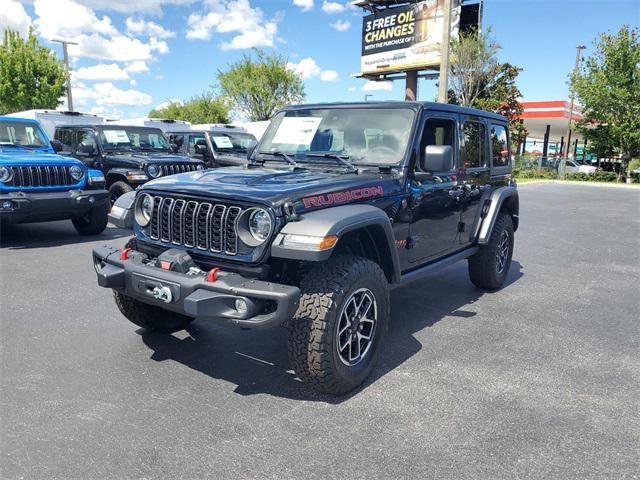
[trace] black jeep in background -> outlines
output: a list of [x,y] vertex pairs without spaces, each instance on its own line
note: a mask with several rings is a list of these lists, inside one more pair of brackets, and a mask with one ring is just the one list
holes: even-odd
[[161,130],[156,128],[115,125],[80,125],[56,126],[55,139],[62,143],[63,147],[61,154],[75,157],[89,166],[103,171],[112,204],[123,194],[131,191],[148,180],[164,176],[204,169],[204,162],[181,155],[176,155]]
[[242,129],[231,126],[221,126],[203,130],[195,130],[167,133],[170,142],[178,147],[178,153],[205,161],[207,165],[211,167],[238,166],[247,163],[247,152],[257,144],[255,136]]
[[247,166],[216,169],[151,181],[137,191],[130,210],[135,219],[135,236],[122,251],[109,247],[96,248],[92,254],[99,285],[114,290],[116,305],[131,322],[146,329],[167,332],[186,327],[193,320],[231,323],[244,328],[262,328],[284,325],[289,329],[288,353],[296,375],[319,391],[341,395],[362,383],[376,363],[390,323],[390,291],[460,260],[467,260],[470,279],[478,287],[492,290],[502,287],[510,269],[519,209],[518,191],[511,177],[510,148],[507,119],[491,113],[444,104],[413,102],[356,103],[291,106],[275,114],[258,147],[249,153]]

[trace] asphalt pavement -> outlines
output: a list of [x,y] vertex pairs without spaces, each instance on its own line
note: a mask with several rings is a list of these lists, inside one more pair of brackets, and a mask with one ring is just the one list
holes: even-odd
[[81,238],[68,221],[5,228],[0,253],[0,477],[8,479],[212,478],[425,479],[596,479],[639,478],[640,466],[640,190],[577,185],[534,184],[520,187],[521,226],[517,233],[514,259],[505,289],[495,293],[481,292],[468,281],[466,262],[393,293],[391,328],[381,363],[364,386],[348,396],[336,399],[314,393],[296,379],[287,362],[285,330],[243,331],[196,321],[187,330],[168,336],[143,333],[118,313],[110,292],[97,286],[89,252],[99,244],[122,246],[129,234],[111,227],[99,237]]

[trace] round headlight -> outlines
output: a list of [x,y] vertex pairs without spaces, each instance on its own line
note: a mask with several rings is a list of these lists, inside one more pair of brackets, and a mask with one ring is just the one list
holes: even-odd
[[205,169],[205,166],[202,164],[198,164],[196,167],[196,169],[201,171]]
[[0,182],[5,183],[5,182],[9,182],[12,178],[13,174],[12,175],[12,171],[13,170],[8,167],[4,166],[0,166]]
[[150,177],[155,178],[159,177],[162,173],[161,168],[157,165],[149,165],[147,168],[147,172]]
[[84,176],[84,172],[82,168],[76,165],[70,167],[69,171],[71,176],[76,182],[81,180]]
[[271,218],[268,212],[262,209],[255,209],[251,214],[248,222],[250,234],[260,243],[264,242],[268,237],[271,232],[272,224]]
[[148,225],[151,219],[153,212],[154,201],[152,196],[147,194],[143,194],[136,199],[135,215],[136,221],[142,228]]

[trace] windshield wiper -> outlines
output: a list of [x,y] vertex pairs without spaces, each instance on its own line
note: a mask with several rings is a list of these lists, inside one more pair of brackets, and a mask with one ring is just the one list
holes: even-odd
[[348,155],[342,155],[330,152],[325,152],[323,153],[306,153],[306,157],[317,157],[324,158],[333,159],[337,160],[348,168],[352,172],[357,172],[358,168],[347,160],[351,157]]
[[278,157],[281,157],[285,159],[287,163],[293,166],[298,166],[297,162],[289,155],[285,153],[280,151],[266,152],[260,151],[259,154],[264,155],[270,155]]

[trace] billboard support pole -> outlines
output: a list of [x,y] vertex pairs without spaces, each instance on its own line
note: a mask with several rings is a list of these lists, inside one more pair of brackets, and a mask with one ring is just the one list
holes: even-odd
[[443,32],[441,46],[441,57],[438,94],[438,102],[443,103],[447,103],[448,93],[449,56],[449,50],[451,23],[451,0],[444,0],[444,19]]
[[406,72],[406,80],[405,97],[405,101],[417,101],[418,76],[418,72],[414,70]]

